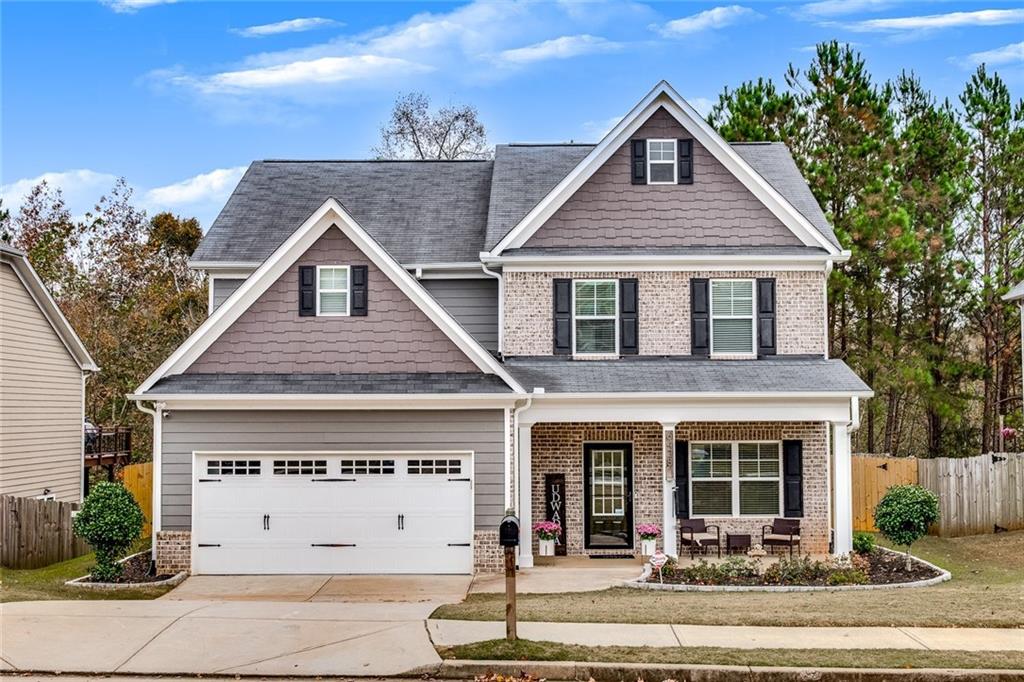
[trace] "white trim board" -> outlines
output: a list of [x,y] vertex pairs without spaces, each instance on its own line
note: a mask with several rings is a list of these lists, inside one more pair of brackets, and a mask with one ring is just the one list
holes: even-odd
[[490,250],[488,256],[499,256],[505,249],[522,247],[550,217],[660,108],[664,108],[703,146],[807,246],[824,248],[829,254],[840,256],[841,251],[827,239],[786,199],[746,162],[664,79],[656,85],[601,141],[596,147]]
[[223,333],[329,229],[338,229],[448,336],[482,372],[499,376],[516,392],[523,391],[494,357],[475,340],[397,261],[365,231],[336,199],[329,198],[284,242],[263,263],[215,312],[144,381],[134,393],[137,399],[164,376],[181,373],[194,363]]

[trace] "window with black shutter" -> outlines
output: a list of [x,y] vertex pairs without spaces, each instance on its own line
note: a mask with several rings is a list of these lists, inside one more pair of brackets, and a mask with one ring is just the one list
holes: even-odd
[[759,278],[757,282],[757,338],[759,355],[776,355],[776,330],[775,309],[776,305],[775,278]]
[[678,173],[677,180],[678,184],[692,184],[694,167],[693,164],[693,139],[680,139],[678,142]]
[[351,316],[366,316],[368,312],[368,266],[351,266]]
[[631,140],[631,180],[632,184],[647,184],[646,161],[646,140],[640,139]]
[[803,517],[802,486],[802,440],[784,440],[783,445],[783,479],[784,517]]
[[553,279],[553,353],[558,355],[572,354],[572,279]]
[[620,332],[619,347],[620,354],[627,355],[635,355],[639,353],[638,342],[638,278],[625,278],[620,280],[619,315]]
[[709,280],[705,278],[691,278],[691,355],[698,356],[710,356]]
[[675,446],[675,514],[677,518],[684,519],[689,518],[689,447],[687,441],[676,441]]
[[299,316],[316,316],[316,270],[315,266],[299,266]]

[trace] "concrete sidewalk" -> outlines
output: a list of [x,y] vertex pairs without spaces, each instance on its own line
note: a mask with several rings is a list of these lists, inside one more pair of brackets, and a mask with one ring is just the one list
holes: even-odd
[[[752,649],[891,649],[990,651],[1024,651],[1024,629],[971,628],[861,627],[784,627],[574,623],[519,622],[516,628],[522,639],[591,646],[711,647]],[[441,647],[504,638],[504,622],[429,620],[428,627],[433,643]]]

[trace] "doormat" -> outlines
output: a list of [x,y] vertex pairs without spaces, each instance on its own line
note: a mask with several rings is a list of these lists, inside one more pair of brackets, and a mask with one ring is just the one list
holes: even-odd
[[635,559],[636,557],[631,554],[605,554],[601,555],[589,555],[589,559]]

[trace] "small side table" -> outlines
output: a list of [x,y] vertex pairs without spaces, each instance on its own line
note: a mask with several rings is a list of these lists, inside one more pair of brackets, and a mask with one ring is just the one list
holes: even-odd
[[751,535],[747,534],[726,534],[726,553],[731,554],[739,552],[746,553],[751,547]]

